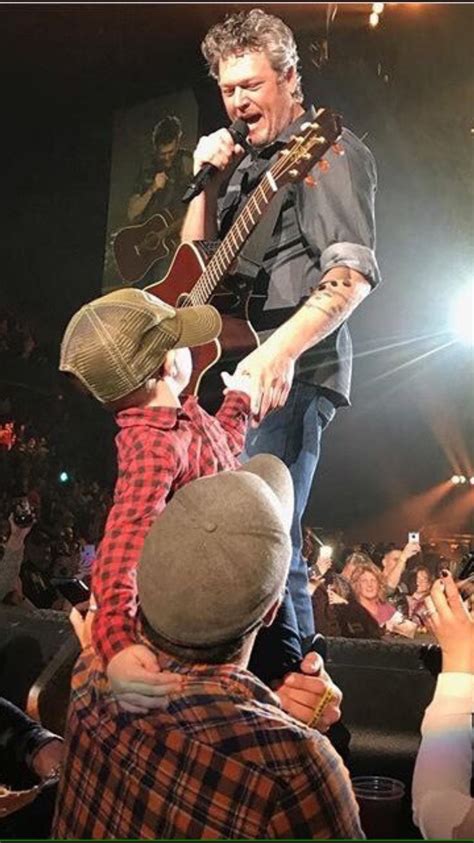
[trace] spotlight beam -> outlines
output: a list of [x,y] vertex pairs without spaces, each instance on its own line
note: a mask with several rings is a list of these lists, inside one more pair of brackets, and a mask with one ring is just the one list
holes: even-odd
[[422,335],[408,339],[402,340],[385,345],[382,345],[375,348],[364,351],[354,353],[354,359],[356,358],[360,359],[364,357],[398,348],[428,339],[441,336],[446,336],[446,332],[436,332],[434,333]]
[[388,371],[374,377],[370,382],[373,384],[409,367],[450,346],[454,345],[455,340],[449,340],[449,341],[414,358]]

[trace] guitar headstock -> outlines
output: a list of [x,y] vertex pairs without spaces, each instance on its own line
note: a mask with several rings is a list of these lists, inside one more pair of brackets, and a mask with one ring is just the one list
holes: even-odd
[[302,180],[331,147],[337,143],[342,131],[341,116],[327,108],[320,108],[313,121],[304,123],[297,135],[292,136],[286,147],[280,151],[278,160],[272,167],[272,175],[278,187],[280,187],[289,182],[294,182]]

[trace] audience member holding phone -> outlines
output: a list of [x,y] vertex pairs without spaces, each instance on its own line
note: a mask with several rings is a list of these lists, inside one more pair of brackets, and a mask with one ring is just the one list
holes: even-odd
[[88,603],[90,596],[90,589],[84,581],[78,578],[66,577],[53,577],[51,580],[51,584],[56,587],[60,593],[72,606],[76,606],[77,604]]
[[402,549],[394,548],[385,553],[382,559],[382,567],[388,594],[395,592],[400,583],[402,577],[405,573],[408,561],[421,552],[421,547],[419,541],[420,536],[419,532],[410,532],[408,535],[408,541]]
[[472,738],[472,719],[474,708],[474,619],[464,607],[458,586],[445,568],[434,584],[427,602],[425,622],[429,630],[437,639],[442,649],[442,671],[439,675],[433,700],[426,710],[422,726],[422,739],[415,766],[412,795],[414,820],[426,838],[462,839],[474,837],[474,803],[470,789],[473,759]]

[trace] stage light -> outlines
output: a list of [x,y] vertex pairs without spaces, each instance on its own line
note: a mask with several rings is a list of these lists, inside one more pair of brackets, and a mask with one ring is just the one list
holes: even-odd
[[474,282],[470,282],[463,287],[457,294],[452,304],[450,311],[450,319],[451,329],[460,341],[467,345],[474,345]]
[[374,28],[378,25],[379,21],[379,15],[374,12],[373,11],[370,15],[369,19],[369,23],[372,28]]
[[470,485],[474,486],[474,477],[471,477],[469,481]]
[[467,482],[467,478],[465,476],[461,475],[460,477],[459,475],[459,483],[462,484],[466,484]]
[[379,15],[383,12],[384,8],[384,3],[374,3],[372,6],[372,11],[378,15]]
[[460,477],[458,475],[454,475],[451,477],[451,481],[454,485],[458,485],[461,481]]
[[64,483],[68,482],[69,478],[69,476],[67,472],[66,471],[62,471],[59,475],[59,482]]

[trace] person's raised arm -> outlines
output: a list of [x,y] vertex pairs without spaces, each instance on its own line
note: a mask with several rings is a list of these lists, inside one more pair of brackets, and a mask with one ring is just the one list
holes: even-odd
[[398,559],[384,574],[387,586],[392,592],[398,587],[401,577],[405,571],[408,560],[413,556],[421,552],[421,547],[417,542],[408,542],[402,550]]
[[[108,518],[104,535],[92,574],[92,590],[97,606],[92,632],[92,644],[103,660],[112,689],[118,697],[122,707],[130,711],[141,712],[165,704],[165,697],[172,688],[171,676],[160,672],[159,664],[154,653],[138,641],[136,620],[137,608],[136,571],[145,537],[153,521],[163,510],[177,471],[176,457],[172,445],[164,439],[156,450],[146,447],[136,450],[135,464],[128,466],[127,494],[114,504]],[[181,682],[178,676],[174,684],[179,687]]]
[[458,839],[474,836],[474,801],[469,793],[472,770],[472,715],[474,707],[474,620],[464,607],[458,590],[449,571],[443,571],[442,579],[435,582],[427,602],[427,627],[436,637],[442,649],[442,671],[438,678],[433,700],[426,710],[422,726],[422,738],[415,766],[412,792],[414,821],[420,828],[425,838],[440,837],[450,839]]
[[10,529],[10,535],[6,543],[3,558],[0,562],[0,601],[4,599],[11,591],[18,591],[18,580],[24,554],[24,544],[27,536],[32,528],[32,524],[25,527],[20,526],[16,524],[12,515],[9,517]]

